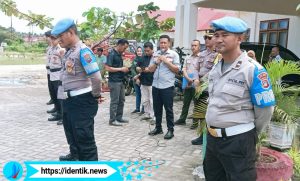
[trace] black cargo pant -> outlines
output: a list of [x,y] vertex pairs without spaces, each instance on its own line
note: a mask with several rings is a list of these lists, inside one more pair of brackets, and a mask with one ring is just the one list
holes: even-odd
[[97,147],[95,142],[94,133],[94,117],[96,116],[98,109],[98,103],[96,99],[92,96],[91,92],[76,96],[70,97],[63,101],[63,108],[64,112],[63,117],[63,124],[66,137],[68,143],[70,147],[70,153],[73,155],[78,155],[79,161],[97,161],[98,159]]
[[160,89],[153,87],[152,86],[153,105],[154,113],[156,120],[156,128],[161,130],[162,128],[161,122],[162,124],[163,107],[164,107],[166,114],[166,118],[168,130],[173,131],[174,131],[174,120],[173,107],[173,103],[174,87],[164,88],[166,89]]
[[206,153],[203,165],[204,165],[204,172],[206,181],[255,181],[256,179],[255,158],[256,160],[256,148],[257,134],[255,128],[245,133],[229,137],[219,138],[213,137],[208,132],[207,138],[207,142]]
[[51,85],[50,76],[50,74],[47,74],[47,79],[49,94],[51,99],[53,100],[54,95],[54,91]]
[[53,93],[53,97],[50,98],[53,100],[55,108],[58,114],[61,114],[61,102],[57,97],[58,92],[58,88],[61,84],[61,81],[57,80],[58,81],[50,81],[50,86],[52,91],[53,91],[52,95]]

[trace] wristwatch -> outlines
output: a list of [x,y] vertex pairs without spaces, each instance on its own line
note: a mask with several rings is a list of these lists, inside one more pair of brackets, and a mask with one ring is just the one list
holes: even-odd
[[155,60],[154,64],[157,66],[159,65]]

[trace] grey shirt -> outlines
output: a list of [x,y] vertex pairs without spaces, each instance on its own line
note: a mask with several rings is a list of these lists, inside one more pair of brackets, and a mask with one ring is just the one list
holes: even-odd
[[262,66],[252,59],[244,52],[235,60],[229,68],[222,73],[221,69],[222,65],[221,61],[213,67],[209,74],[209,99],[207,111],[206,116],[206,121],[208,126],[212,126],[221,128],[225,128],[241,124],[249,123],[254,122],[258,133],[269,123],[273,112],[273,106],[261,108],[257,107],[251,102],[250,93],[250,87],[252,86],[253,80],[254,71],[255,67],[263,68]]
[[48,46],[46,49],[46,63],[45,61],[46,64],[47,74],[50,74],[50,66],[49,68],[50,61],[51,47],[52,46]]
[[62,72],[62,58],[64,53],[64,49],[63,49],[58,45],[54,47],[51,47],[50,50],[50,60],[49,64],[50,70],[50,80],[52,81],[56,81],[60,80],[60,76]]
[[211,50],[207,49],[201,52],[200,53],[199,61],[200,65],[199,77],[201,78],[205,75],[211,70],[214,65],[214,62],[218,56],[218,53],[214,51],[209,51]]
[[88,76],[86,73],[84,68],[80,60],[80,49],[83,48],[87,48],[85,47],[87,46],[80,41],[78,42],[77,42],[75,46],[69,49],[65,54],[63,61],[64,68],[62,76],[62,84],[64,91],[68,91],[77,90],[85,88],[92,86],[92,92],[93,96],[97,97],[100,96],[101,88],[101,78],[100,71],[94,73]]
[[[161,62],[157,67],[154,73],[152,86],[159,89],[163,89],[168,88],[174,86],[175,80],[175,73],[171,71],[165,63]],[[169,61],[170,61],[179,68],[180,68],[180,65],[179,56],[175,51],[168,49],[167,51],[163,53],[159,50],[154,53],[151,60],[150,65],[150,66],[154,64],[156,59],[161,55],[165,55]]]

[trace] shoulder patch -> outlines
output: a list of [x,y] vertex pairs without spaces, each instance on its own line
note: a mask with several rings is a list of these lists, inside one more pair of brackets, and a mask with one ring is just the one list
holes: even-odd
[[250,94],[252,103],[257,106],[262,108],[275,105],[275,97],[273,93],[272,86],[270,82],[270,79],[265,69],[264,68],[260,69],[259,70],[258,66],[255,66],[253,77],[253,81],[251,86],[250,89]]
[[84,68],[87,75],[90,75],[98,71],[99,71],[99,69],[98,65],[96,61],[96,58],[92,51],[87,47],[81,46],[80,53],[80,61]]

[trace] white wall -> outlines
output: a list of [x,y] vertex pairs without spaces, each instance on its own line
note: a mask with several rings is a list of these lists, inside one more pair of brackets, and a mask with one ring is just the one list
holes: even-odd
[[290,23],[289,26],[288,40],[288,44],[287,47],[299,57],[300,57],[300,17],[294,17],[296,16],[292,17],[291,16],[289,23]]
[[[300,58],[300,17],[283,15],[272,14],[249,12],[236,11],[236,16],[244,20],[248,25],[250,29],[250,37],[249,42],[259,42],[259,37],[260,21],[268,20],[281,19],[289,18],[289,24],[288,39],[287,48],[294,52]],[[186,11],[190,9],[189,8],[194,10],[194,7],[191,8],[191,3],[197,2],[202,0],[177,0],[176,24],[175,41],[175,46],[184,46],[186,47],[190,45],[190,43],[186,41],[190,41],[194,38],[191,36],[195,33],[190,28],[196,26],[192,24],[195,23],[196,18],[190,15],[195,13],[188,12],[190,13],[188,15]],[[203,32],[197,32],[196,37],[198,39],[204,44],[203,36]],[[184,25],[190,24],[190,27]],[[188,19],[192,17],[192,20]],[[184,18],[181,16],[185,16]]]
[[250,29],[250,33],[249,42],[256,42],[259,40],[257,39],[256,41],[256,37],[259,36],[257,32],[257,29],[259,29],[259,25],[257,26],[255,22],[256,22],[257,17],[257,13],[253,12],[241,12],[241,11],[236,13],[237,17],[240,18],[245,21]]
[[262,13],[246,12],[240,12],[239,11],[238,16],[246,22],[251,30],[250,31],[250,42],[258,42],[259,40],[259,33],[260,23],[261,21],[279,19],[284,19],[289,18],[289,22],[288,41],[287,48],[297,55],[299,58],[300,56],[300,17],[283,15],[271,14]]

